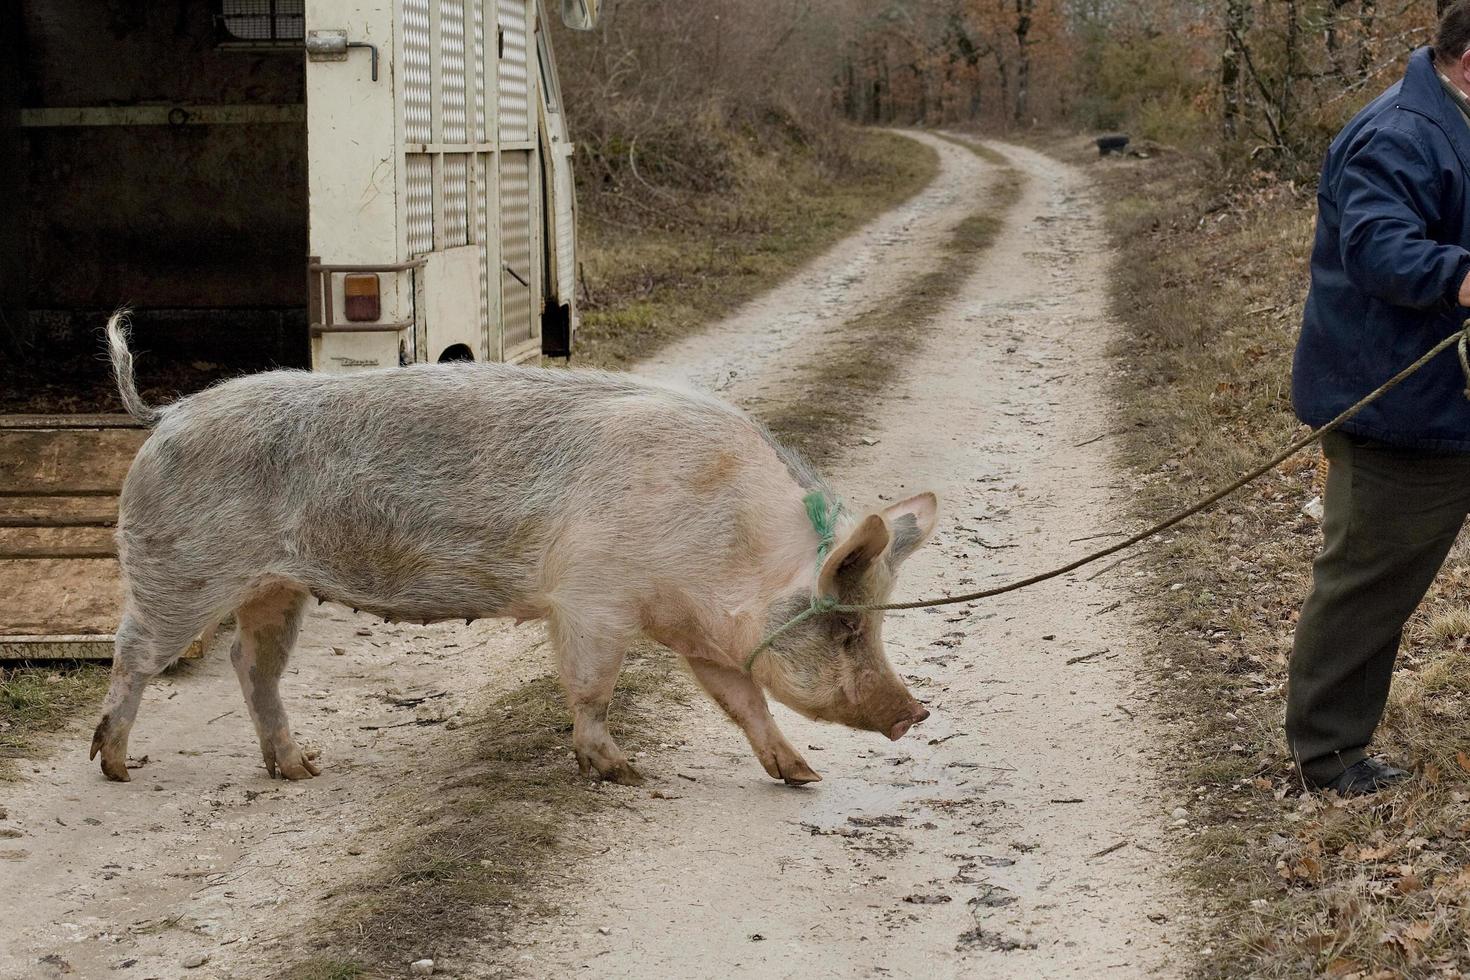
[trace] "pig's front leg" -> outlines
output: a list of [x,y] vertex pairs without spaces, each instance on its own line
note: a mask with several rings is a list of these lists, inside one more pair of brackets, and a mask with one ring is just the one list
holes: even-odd
[[560,673],[573,717],[573,748],[583,774],[597,773],[602,779],[625,785],[641,785],[644,779],[631,765],[606,728],[608,709],[628,641],[617,637],[610,637],[588,625],[576,623],[560,616],[551,616],[549,626],[558,657]]
[[742,671],[695,657],[688,657],[687,661],[697,680],[733,721],[743,729],[763,767],[772,778],[784,780],[788,785],[799,785],[817,781],[821,779],[787,741],[776,725],[761,688]]

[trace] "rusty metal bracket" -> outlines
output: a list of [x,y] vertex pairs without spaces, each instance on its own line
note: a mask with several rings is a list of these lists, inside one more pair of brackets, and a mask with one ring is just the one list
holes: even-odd
[[393,322],[328,324],[315,324],[311,326],[311,336],[318,336],[335,333],[364,333],[387,332],[400,332],[413,326],[412,321],[397,321]]
[[426,265],[428,258],[421,256],[401,263],[379,264],[323,264],[314,257],[308,260],[308,272],[313,284],[310,315],[315,318],[320,310],[323,317],[310,323],[310,333],[314,337],[332,333],[400,332],[413,326],[411,321],[380,323],[336,323],[334,314],[333,291],[331,277],[336,274],[379,273],[396,273],[420,268]]
[[367,48],[371,54],[371,80],[375,82],[379,79],[379,52],[377,46],[370,43],[349,41],[346,30],[339,29],[309,30],[304,43],[308,60],[318,62],[347,61],[349,50],[355,48]]

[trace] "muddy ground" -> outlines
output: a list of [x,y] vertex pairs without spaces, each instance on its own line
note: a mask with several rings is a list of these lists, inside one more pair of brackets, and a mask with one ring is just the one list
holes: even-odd
[[[985,603],[890,618],[889,655],[934,715],[900,743],[809,722],[777,707],[777,720],[825,781],[800,790],[770,782],[738,733],[712,705],[697,699],[638,760],[650,786],[606,788],[622,801],[574,834],[597,859],[550,866],[534,914],[507,925],[510,940],[477,947],[471,935],[440,956],[440,976],[642,975],[825,976],[1139,976],[1178,972],[1166,835],[1172,808],[1150,776],[1147,697],[1125,593],[1113,583],[1131,573],[1126,563]],[[203,662],[160,679],[145,698],[131,749],[149,758],[127,785],[107,785],[86,757],[82,725],[0,791],[0,976],[273,977],[293,963],[335,887],[369,867],[434,784],[426,775],[471,700],[545,674],[551,667],[539,625],[386,626],[329,605],[312,611],[284,690],[296,730],[322,753],[323,776],[299,785],[268,781],[222,644]],[[1085,174],[1026,149],[990,143],[1026,180],[1000,232],[876,401],[852,405],[861,433],[830,451],[829,478],[855,508],[931,488],[942,498],[940,533],[905,569],[899,590],[908,597],[976,586],[1057,564],[1114,530],[1130,485],[1109,465],[1105,293],[1109,257]],[[701,335],[641,365],[643,373],[706,385],[740,404],[793,406],[809,395],[802,365],[843,356],[843,325],[862,309],[890,301],[930,268],[956,225],[983,208],[999,168],[955,144],[920,135],[941,154],[942,173],[923,193],[844,241],[787,283]],[[439,951],[405,949],[384,975],[406,975],[408,961]]]

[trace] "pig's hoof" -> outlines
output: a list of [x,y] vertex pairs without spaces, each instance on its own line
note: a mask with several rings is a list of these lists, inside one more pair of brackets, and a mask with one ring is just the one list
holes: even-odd
[[822,777],[809,767],[804,760],[798,756],[793,760],[780,761],[780,776],[787,785],[798,786],[820,781]]
[[108,744],[108,729],[109,717],[104,715],[95,730],[89,753],[89,759],[94,758],[100,753],[101,757],[100,769],[109,781],[129,782],[131,778],[126,765],[126,749],[120,749],[114,744]]
[[109,758],[108,754],[104,751],[100,769],[109,781],[126,782],[132,779],[124,763]]
[[636,786],[643,785],[644,778],[622,757],[622,753],[613,746],[611,751],[594,752],[577,749],[576,754],[580,772],[585,776],[595,776],[602,780],[623,785]]
[[821,781],[822,777],[809,767],[803,758],[791,750],[784,751],[778,750],[768,758],[762,757],[760,761],[767,772],[772,778],[782,780],[788,785],[796,786]]
[[629,786],[640,786],[644,784],[644,777],[639,773],[627,762],[622,762],[606,771],[601,773],[603,779],[617,784]]
[[266,766],[272,778],[279,777],[294,781],[309,779],[320,774],[320,768],[293,742],[266,759]]

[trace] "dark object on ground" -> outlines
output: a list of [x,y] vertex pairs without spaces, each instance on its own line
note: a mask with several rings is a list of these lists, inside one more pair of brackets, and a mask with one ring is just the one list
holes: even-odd
[[1349,767],[1331,781],[1311,787],[1323,791],[1334,791],[1343,797],[1369,795],[1394,784],[1408,777],[1409,773],[1374,759],[1366,758]]
[[1123,153],[1129,144],[1131,138],[1126,135],[1111,135],[1098,138],[1095,142],[1099,149],[1099,156],[1104,157],[1114,153]]

